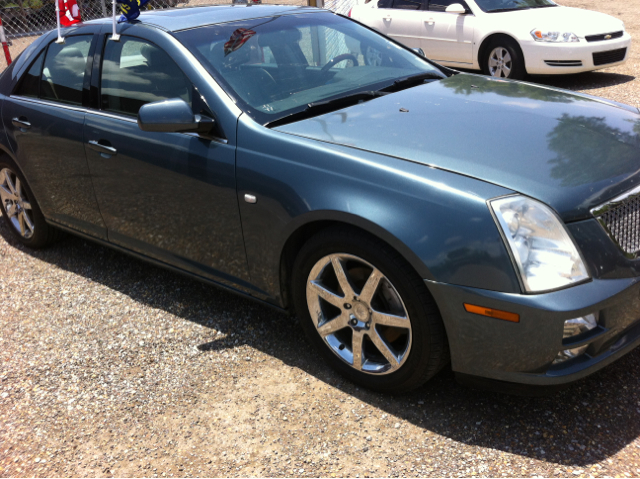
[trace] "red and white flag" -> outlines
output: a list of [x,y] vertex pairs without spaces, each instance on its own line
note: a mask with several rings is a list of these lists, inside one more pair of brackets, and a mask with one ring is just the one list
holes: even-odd
[[62,26],[67,27],[82,22],[81,16],[76,0],[57,0],[59,5],[60,13],[60,22]]
[[237,50],[253,36],[257,33],[255,31],[243,28],[237,28],[232,34],[229,41],[224,44],[224,52],[225,56]]

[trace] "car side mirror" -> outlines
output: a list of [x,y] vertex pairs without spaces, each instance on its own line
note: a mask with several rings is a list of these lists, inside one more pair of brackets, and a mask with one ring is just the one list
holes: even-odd
[[419,55],[423,57],[426,57],[426,55],[423,49],[421,48],[413,48],[412,50]]
[[447,13],[459,14],[463,14],[467,13],[467,12],[466,8],[462,5],[458,3],[455,3],[450,5],[445,9],[446,14]]
[[200,132],[205,133],[210,131],[214,125],[214,120],[208,117],[201,115],[195,115],[189,105],[183,100],[179,98],[165,100],[146,104],[139,109],[137,121],[140,129],[144,131],[155,132]]

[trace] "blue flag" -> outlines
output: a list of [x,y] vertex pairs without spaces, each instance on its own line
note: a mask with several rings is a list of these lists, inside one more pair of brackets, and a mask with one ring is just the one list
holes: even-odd
[[140,14],[140,9],[146,5],[150,0],[116,0],[120,5],[121,10],[123,13],[117,22],[123,22],[133,20],[137,18]]

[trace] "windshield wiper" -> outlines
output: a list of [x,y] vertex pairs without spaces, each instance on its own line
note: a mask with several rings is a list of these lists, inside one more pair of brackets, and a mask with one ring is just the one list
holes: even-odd
[[380,91],[385,92],[395,92],[415,86],[419,85],[423,83],[427,80],[440,80],[447,77],[431,72],[427,73],[422,73],[395,80],[392,84],[388,86],[381,89]]
[[379,97],[383,96],[389,93],[385,91],[364,91],[328,100],[314,102],[310,103],[302,110],[288,115],[273,121],[264,124],[265,127],[273,127],[324,114]]
[[447,77],[446,76],[431,72],[426,72],[398,79],[391,84],[376,91],[365,91],[356,93],[333,99],[309,103],[304,109],[267,123],[263,125],[269,127],[273,127],[327,113],[349,106],[366,101],[421,84],[428,80],[439,80]]

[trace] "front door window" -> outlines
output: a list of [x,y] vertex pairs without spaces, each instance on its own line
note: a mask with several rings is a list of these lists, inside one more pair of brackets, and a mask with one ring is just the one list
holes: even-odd
[[101,82],[101,109],[118,113],[135,116],[142,105],[152,102],[160,101],[172,98],[181,98],[191,105],[192,97],[192,88],[190,82],[171,58],[161,49],[149,42],[140,39],[123,37],[120,42],[107,42],[105,49]]

